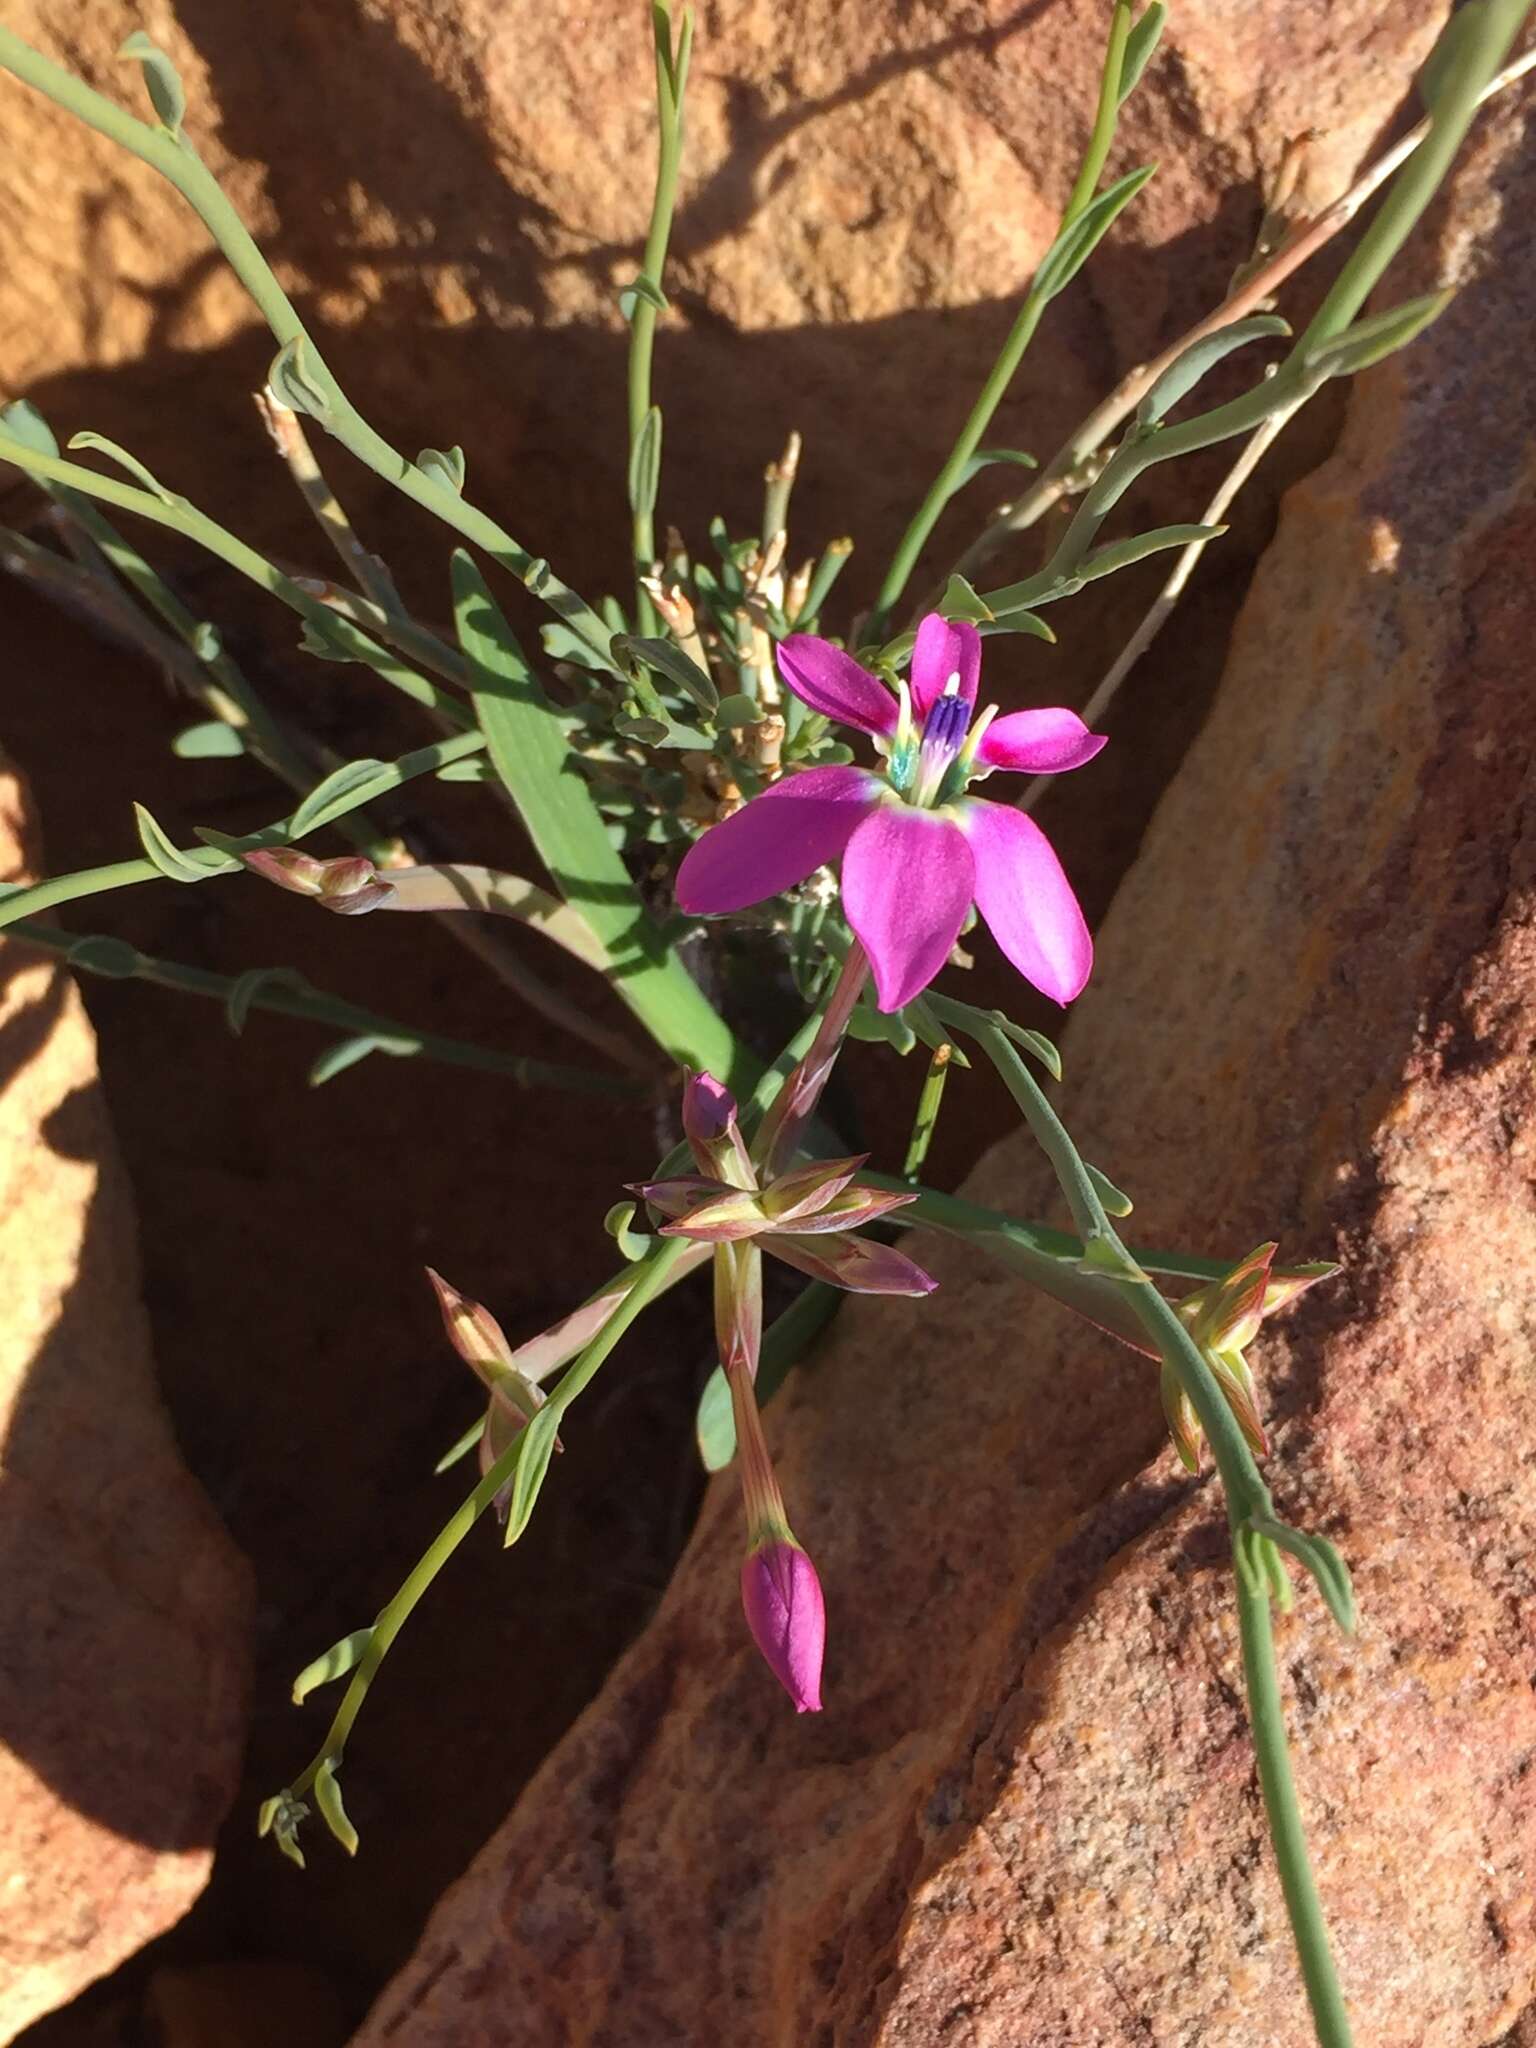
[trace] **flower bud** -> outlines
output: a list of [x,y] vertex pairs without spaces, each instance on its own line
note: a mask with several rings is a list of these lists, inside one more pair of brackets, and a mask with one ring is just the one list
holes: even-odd
[[787,1533],[766,1537],[744,1560],[741,1578],[743,1607],[749,1627],[761,1654],[793,1702],[798,1713],[821,1711],[821,1676],[825,1639],[825,1612],[823,1594],[815,1568],[807,1553]]
[[756,1189],[756,1182],[737,1122],[737,1105],[730,1091],[707,1072],[688,1072],[686,1078],[682,1109],[683,1132],[701,1172],[742,1190]]
[[371,860],[358,856],[318,859],[292,847],[250,851],[240,856],[249,869],[281,887],[316,899],[322,907],[339,914],[358,915],[377,908],[392,895],[391,885],[382,878]]
[[435,1291],[449,1341],[460,1357],[471,1366],[488,1386],[494,1386],[502,1374],[512,1369],[513,1353],[498,1322],[484,1306],[463,1296],[429,1266],[425,1272]]

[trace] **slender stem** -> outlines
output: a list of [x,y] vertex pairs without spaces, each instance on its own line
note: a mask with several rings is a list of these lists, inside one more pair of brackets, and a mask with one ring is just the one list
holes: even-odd
[[1345,332],[1401,248],[1448,171],[1486,89],[1531,9],[1530,0],[1484,0],[1483,7],[1455,17],[1447,32],[1459,38],[1436,87],[1427,136],[1394,181],[1374,218],[1297,345],[1298,354]]
[[1121,98],[1121,86],[1127,42],[1133,25],[1132,0],[1116,0],[1105,61],[1102,69],[1095,117],[1084,158],[1062,217],[1062,229],[1073,224],[1093,198],[1113,142]]
[[514,1474],[526,1435],[526,1430],[488,1471],[437,1534],[373,1624],[369,1644],[357,1666],[318,1752],[287,1789],[296,1798],[309,1790],[324,1762],[336,1767],[381,1664],[414,1609],[474,1525]]
[[868,976],[868,961],[861,946],[856,941],[845,956],[835,985],[818,1024],[815,1037],[802,1063],[784,1084],[765,1115],[752,1143],[753,1157],[762,1162],[769,1179],[782,1172],[791,1161],[834,1067],[853,1010]]
[[[68,461],[38,453],[10,435],[0,431],[0,458],[44,482],[69,486],[91,498],[118,506],[193,540],[294,610],[345,658],[361,661],[415,701],[434,710],[452,730],[465,730],[473,721],[458,699],[424,677],[318,601],[249,546],[180,497],[163,497]],[[6,32],[0,28],[0,46]]]
[[319,577],[299,576],[293,578],[297,587],[335,613],[399,649],[413,661],[466,691],[471,685],[471,669],[458,650],[448,645],[438,634],[402,612],[392,612],[362,594]]
[[[1019,499],[1004,505],[954,565],[954,572],[970,579],[1011,535],[1031,527],[1064,496],[1082,487],[1081,472],[1169,367],[1197,341],[1265,306],[1281,286],[1355,218],[1381,185],[1427,141],[1434,123],[1427,117],[1372,164],[1343,195],[1314,218],[1299,222],[1274,251],[1242,278],[1218,307],[1146,364],[1136,366],[1080,424]],[[1536,67],[1536,50],[1528,51],[1489,80],[1479,95],[1479,105],[1507,88]]]
[[[684,134],[683,102],[693,30],[691,15],[684,13],[675,60],[671,48],[671,20],[666,6],[655,10],[656,66],[658,117],[658,158],[652,210],[642,261],[642,274],[649,284],[661,291],[674,210]],[[631,463],[652,406],[651,374],[658,307],[637,294],[632,311],[628,371],[628,429]],[[653,572],[656,554],[652,506],[633,507],[633,546],[637,583],[637,613],[642,633],[656,632],[655,608],[642,579]]]
[[410,463],[367,423],[346,397],[243,222],[184,136],[140,121],[41,55],[12,31],[0,25],[0,66],[164,175],[196,211],[281,345],[304,344],[306,378],[321,394],[325,408],[321,424],[366,465],[504,565],[589,644],[605,669],[613,670],[607,627],[585,602],[490,517]]
[[618,1342],[642,1311],[670,1285],[680,1265],[697,1263],[693,1245],[686,1239],[665,1239],[636,1265],[635,1279],[600,1332],[575,1361],[550,1396],[548,1404],[555,1420],[563,1416],[591,1381]]
[[[285,981],[275,969],[270,977],[245,988],[243,998],[247,1007],[333,1027],[347,1033],[384,1039],[399,1053],[418,1053],[443,1063],[507,1076],[524,1086],[556,1088],[607,1095],[634,1095],[634,1085],[618,1078],[483,1047],[412,1027],[304,984],[298,976]],[[9,925],[6,936],[64,960],[73,970],[118,979],[134,979],[229,1006],[245,980],[143,954],[103,935],[84,935],[24,920]],[[93,954],[93,948],[113,947],[112,954]]]
[[915,1182],[924,1164],[936,1125],[954,1049],[947,1041],[934,1051],[921,1090],[902,1170],[903,1180]]
[[[370,1641],[317,1753],[288,1789],[295,1797],[307,1790],[327,1758],[335,1767],[379,1667],[411,1612],[476,1522],[514,1476],[527,1436],[526,1429],[487,1473],[442,1528],[375,1621]],[[561,1381],[540,1413],[550,1413],[549,1429],[565,1413],[640,1314],[665,1287],[677,1264],[693,1249],[685,1240],[669,1240],[640,1263],[628,1292],[615,1305],[613,1312]]]
[[[1002,348],[941,469],[903,535],[880,590],[867,631],[871,640],[884,638],[893,611],[941,514],[962,483],[967,467],[1011,383],[1048,303],[1048,296],[1031,283]],[[1133,21],[1130,0],[1116,0],[1096,115],[1084,159],[1063,214],[1058,236],[1079,216],[1093,196],[1114,136],[1125,45]]]
[[1352,2032],[1331,1950],[1326,1923],[1311,1868],[1289,1754],[1275,1660],[1269,1592],[1248,1586],[1240,1572],[1236,1578],[1241,1646],[1254,1746],[1268,1826],[1293,1937],[1318,2039],[1323,2048],[1351,2048]]
[[[1234,1542],[1250,1515],[1270,1516],[1269,1494],[1241,1432],[1193,1338],[1168,1303],[1145,1278],[1118,1239],[1076,1147],[1026,1066],[1001,1030],[990,1026],[977,1034],[1050,1161],[1087,1246],[1097,1241],[1123,1262],[1127,1273],[1119,1289],[1192,1403],[1206,1433],[1223,1484]],[[1283,1713],[1275,1674],[1267,1593],[1255,1595],[1239,1569],[1236,1576],[1251,1725],[1275,1858],[1320,2048],[1351,2048],[1351,2035],[1310,1864],[1289,1764]]]
[[[1122,651],[1093,692],[1081,712],[1083,722],[1092,728],[1106,713],[1126,679],[1150,648],[1175,608],[1209,542],[1201,538],[1181,549],[1173,571]],[[1293,409],[1276,413],[1255,430],[1200,517],[1200,525],[1217,526],[1224,520],[1232,502],[1293,415]],[[1015,807],[1030,813],[1059,778],[1044,774],[1032,777]]]
[[[362,797],[339,801],[302,834],[295,833],[292,813],[261,830],[227,842],[235,853],[288,844],[340,818],[420,775],[430,773],[446,763],[478,752],[485,746],[484,734],[477,731],[458,734],[404,756],[382,771]],[[124,887],[165,879],[160,869],[145,858],[111,864],[41,881],[0,898],[0,929],[33,914],[67,902]],[[206,853],[210,877],[226,871],[218,853]]]
[[256,405],[272,440],[315,521],[345,567],[354,575],[372,600],[385,614],[399,609],[398,595],[383,564],[364,546],[314,454],[299,417],[270,391],[256,394]]

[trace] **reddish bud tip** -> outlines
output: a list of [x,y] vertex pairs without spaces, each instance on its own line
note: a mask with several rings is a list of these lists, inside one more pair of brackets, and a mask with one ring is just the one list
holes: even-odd
[[825,1611],[822,1591],[812,1560],[798,1544],[786,1537],[770,1537],[744,1560],[741,1579],[743,1606],[748,1624],[760,1652],[800,1713],[821,1711],[820,1687],[825,1638]]
[[376,908],[393,894],[390,884],[382,879],[371,861],[358,855],[321,860],[293,848],[260,849],[240,856],[249,869],[281,887],[317,899],[324,908],[342,915],[357,915]]
[[425,1271],[435,1291],[449,1341],[462,1359],[474,1368],[486,1384],[494,1384],[498,1372],[511,1366],[513,1355],[499,1324],[486,1308],[459,1293],[429,1266]]

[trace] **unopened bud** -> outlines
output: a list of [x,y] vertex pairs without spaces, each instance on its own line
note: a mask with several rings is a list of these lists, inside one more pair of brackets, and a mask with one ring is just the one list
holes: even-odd
[[659,615],[677,640],[682,643],[695,637],[697,629],[694,609],[690,600],[678,583],[666,584],[661,577],[648,576],[641,580]]
[[791,1535],[766,1538],[744,1561],[741,1577],[742,1600],[747,1622],[758,1649],[800,1713],[821,1711],[821,1677],[825,1640],[825,1606],[821,1587],[812,1561]]
[[736,1102],[730,1091],[707,1072],[688,1072],[686,1076],[682,1108],[683,1131],[700,1171],[737,1188],[754,1189],[756,1182],[738,1125]]
[[457,1353],[488,1385],[495,1386],[498,1374],[512,1371],[512,1351],[498,1322],[484,1306],[462,1295],[429,1266],[427,1276],[435,1291],[449,1341]]
[[359,856],[318,859],[291,847],[246,852],[240,857],[248,868],[278,886],[316,900],[325,909],[344,915],[359,915],[377,908],[393,893],[370,859]]

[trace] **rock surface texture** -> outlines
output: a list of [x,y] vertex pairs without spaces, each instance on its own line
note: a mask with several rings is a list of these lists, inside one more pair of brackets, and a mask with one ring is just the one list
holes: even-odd
[[[0,958],[0,1417],[0,2041],[75,1993],[178,1920],[207,1881],[214,1834],[235,1783],[243,1737],[250,1591],[245,1569],[182,1463],[156,1390],[140,1298],[133,1212],[100,1093],[94,1036],[69,973],[32,950],[5,942]],[[17,778],[0,756],[0,877],[14,881],[35,867],[26,800]]]
[[[624,574],[622,286],[634,274],[649,206],[654,142],[647,9],[627,0],[510,9],[495,0],[318,0],[251,33],[236,0],[102,6],[92,0],[20,0],[8,23],[109,96],[144,111],[138,67],[114,54],[128,29],[147,27],[184,73],[191,134],[330,350],[344,382],[398,444],[472,447],[469,488],[574,575]],[[984,376],[1072,183],[1094,105],[1104,23],[1100,0],[889,4],[882,0],[731,0],[702,8],[658,376],[670,462],[660,510],[698,540],[711,513],[756,517],[762,468],[794,425],[807,436],[794,528],[807,552],[853,527],[859,550],[847,586],[868,585]],[[1156,160],[1160,173],[1095,262],[1094,282],[1054,309],[991,439],[1048,453],[1121,372],[1209,310],[1251,248],[1264,186],[1290,136],[1313,129],[1312,196],[1331,199],[1376,141],[1447,11],[1443,0],[1260,3],[1182,10],[1150,87],[1128,107],[1111,169]],[[115,435],[248,535],[288,499],[248,404],[273,348],[200,224],[164,180],[7,79],[0,86],[14,142],[0,166],[8,277],[0,308],[0,387],[32,393],[68,432],[88,425]],[[387,540],[402,517],[392,492],[365,476],[348,488],[365,533]],[[1007,475],[996,471],[955,508],[951,532],[966,538]]]
[[[1305,1590],[1279,1641],[1305,1811],[1359,2038],[1381,2048],[1477,2048],[1524,2039],[1536,1990],[1536,1706],[1533,1701],[1536,1252],[1536,727],[1530,718],[1536,521],[1529,341],[1536,315],[1536,171],[1512,102],[1488,119],[1392,296],[1453,279],[1466,289],[1424,341],[1358,386],[1336,456],[1292,497],[1243,613],[1214,712],[1162,806],[1104,931],[1095,981],[1066,1031],[1063,1109],[1085,1152],[1137,1196],[1140,1233],[1238,1256],[1272,1234],[1292,1256],[1341,1255],[1347,1273],[1267,1330],[1254,1355],[1275,1427],[1272,1478],[1283,1513],[1336,1539],[1354,1568],[1363,1623],[1347,1642]],[[746,1644],[736,1602],[740,1510],[721,1486],[655,1622],[432,1921],[415,1959],[378,2004],[355,2048],[622,2048],[734,2040],[778,2048],[1132,2048],[1303,2048],[1311,2039],[1263,1830],[1245,1725],[1223,1524],[1214,1487],[1186,1480],[1164,1450],[1151,1371],[960,1249],[930,1246],[943,1289],[927,1304],[861,1303],[777,1405],[771,1427],[795,1526],[821,1564],[832,1630],[823,1716],[795,1718]],[[1021,1138],[991,1153],[972,1189],[1023,1213],[1056,1212],[1047,1174]]]

